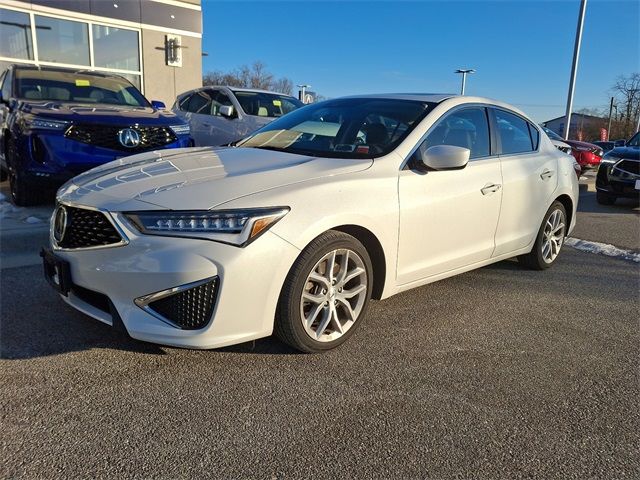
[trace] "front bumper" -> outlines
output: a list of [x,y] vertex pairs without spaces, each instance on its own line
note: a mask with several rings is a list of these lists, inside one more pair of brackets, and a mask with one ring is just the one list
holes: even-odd
[[637,199],[640,194],[640,191],[635,188],[636,181],[640,180],[640,175],[620,170],[615,168],[617,164],[602,164],[598,170],[596,178],[596,190],[610,194],[619,197]]
[[[111,214],[129,240],[125,246],[91,249],[65,250],[52,247],[56,256],[68,262],[72,286],[68,296],[61,296],[68,304],[90,316],[110,325],[117,325],[120,320],[129,335],[137,339],[166,345],[193,348],[216,348],[268,336],[272,333],[276,307],[283,281],[300,251],[270,231],[245,248],[204,240],[140,235],[120,214]],[[205,327],[196,330],[182,329],[167,323],[143,307],[139,299],[154,293],[211,278],[218,279],[217,294],[212,317]],[[109,300],[104,302],[91,302],[91,291]]]

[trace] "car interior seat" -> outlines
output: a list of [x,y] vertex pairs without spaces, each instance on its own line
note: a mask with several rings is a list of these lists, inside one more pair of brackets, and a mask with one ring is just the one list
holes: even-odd
[[382,145],[388,142],[389,137],[387,129],[383,124],[379,123],[374,123],[363,126],[363,130],[366,136],[366,140],[367,144]]
[[40,91],[34,88],[32,88],[24,91],[23,92],[23,98],[27,99],[38,100],[42,99],[42,95]]

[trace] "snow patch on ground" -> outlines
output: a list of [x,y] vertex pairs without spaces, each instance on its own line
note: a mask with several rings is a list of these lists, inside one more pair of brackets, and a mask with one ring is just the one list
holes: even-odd
[[640,253],[636,253],[632,251],[625,250],[609,244],[583,240],[574,238],[566,238],[565,244],[579,250],[591,253],[599,254],[629,260],[640,264]]
[[4,195],[0,194],[3,198],[0,198],[0,219],[15,217],[15,214],[19,213],[22,209],[13,205],[13,204],[7,201]]
[[29,216],[23,221],[28,224],[33,224],[42,223],[42,220],[38,218],[33,216]]

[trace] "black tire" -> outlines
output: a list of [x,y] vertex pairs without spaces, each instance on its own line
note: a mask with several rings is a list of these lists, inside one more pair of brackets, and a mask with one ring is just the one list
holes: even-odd
[[11,197],[14,204],[18,206],[29,206],[37,204],[41,201],[41,195],[33,191],[29,184],[24,177],[19,165],[15,143],[14,139],[10,137],[7,139],[6,160],[9,171],[8,175],[10,186]]
[[[300,254],[291,268],[282,288],[276,312],[274,332],[280,340],[296,349],[306,353],[319,353],[335,348],[345,342],[354,332],[365,316],[371,296],[373,284],[373,269],[369,254],[364,246],[354,237],[345,233],[331,230],[314,239]],[[301,312],[301,306],[303,289],[308,285],[307,279],[312,270],[324,256],[336,249],[346,249],[357,254],[362,261],[366,274],[366,294],[364,298],[364,303],[355,321],[339,338],[329,341],[320,341],[312,338],[305,329]]]
[[615,204],[617,197],[613,195],[606,193],[607,192],[596,191],[596,199],[599,204],[604,205],[611,205]]
[[564,225],[564,229],[562,233],[562,246],[566,237],[566,233],[568,228],[566,211],[564,206],[560,201],[555,201],[550,207],[544,217],[540,227],[533,247],[530,253],[518,257],[519,262],[528,268],[535,270],[544,270],[552,266],[557,260],[561,251],[561,247],[556,257],[549,262],[545,261],[543,253],[543,248],[545,232],[545,226],[553,213],[557,210],[561,211]]

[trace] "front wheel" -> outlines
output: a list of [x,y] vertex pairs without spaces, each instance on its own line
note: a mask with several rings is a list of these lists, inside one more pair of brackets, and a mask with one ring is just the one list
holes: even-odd
[[279,301],[275,321],[275,333],[282,341],[303,352],[321,352],[334,348],[343,343],[352,335],[364,316],[371,296],[372,288],[372,265],[367,250],[356,238],[342,232],[329,231],[312,241],[302,252],[292,267],[284,284]]
[[544,218],[532,250],[529,254],[519,256],[518,260],[527,267],[536,270],[543,270],[549,268],[556,260],[564,243],[567,230],[567,217],[565,208],[561,202],[555,201],[548,210]]

